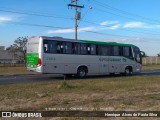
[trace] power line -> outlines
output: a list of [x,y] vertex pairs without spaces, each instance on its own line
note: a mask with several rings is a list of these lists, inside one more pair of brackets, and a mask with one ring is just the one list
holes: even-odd
[[[20,12],[5,10],[0,10],[0,11],[4,11],[9,12],[20,14],[24,14],[37,16],[48,17],[60,18],[69,19],[73,20],[73,18],[67,18],[60,16],[47,15],[39,14],[35,14],[32,12],[33,13]],[[143,34],[160,35],[159,34],[151,33],[147,31],[148,32],[140,32],[136,30],[137,31],[131,30],[119,29],[125,31],[138,33]],[[34,24],[22,23],[23,24],[35,26],[40,26],[53,28],[54,26],[53,27],[51,26],[39,25],[35,24],[37,25]],[[81,21],[92,24],[99,25],[100,27],[100,24],[92,21],[82,20]],[[111,27],[114,25],[105,25],[107,26],[102,25],[101,26],[107,27]],[[70,28],[66,28],[64,29],[68,29]],[[62,26],[61,28],[63,29]],[[16,22],[15,24],[17,24]],[[21,24],[20,22],[19,24]]]
[[[60,16],[46,15],[40,14],[36,14],[33,12],[31,13],[21,12],[6,10],[0,10],[0,11],[7,12],[15,13],[19,14],[23,14],[36,16],[47,17],[51,17],[58,18],[69,19],[74,20],[74,18],[68,18]],[[143,33],[141,34],[145,33],[154,35],[158,35],[160,34],[150,33],[148,31],[146,32],[140,32],[136,30],[137,31],[131,30],[120,29],[120,30],[134,32],[139,33]],[[101,24],[91,21],[85,20],[81,20],[81,21],[92,24],[99,25]],[[103,26],[105,25],[102,26],[107,27],[111,27],[112,25]],[[11,9],[11,8],[10,7],[10,9]]]
[[[139,31],[135,30],[137,31],[131,30],[130,30],[126,29],[128,30],[120,28],[118,29],[121,30],[125,31],[138,33],[145,34],[149,34],[156,35],[160,35],[158,32],[157,34],[154,32],[155,33],[151,33],[151,31],[145,30],[144,29],[142,33],[142,31]],[[91,24],[100,25],[100,24],[95,22],[94,20],[94,22],[92,21],[83,20],[83,22],[86,22]],[[103,12],[112,14],[118,16],[123,17],[125,17],[117,14],[111,13],[110,12],[99,9],[97,9]],[[114,25],[104,25],[106,26],[102,25],[101,26],[107,27],[111,27]],[[134,20],[133,19],[133,18],[126,17],[126,18]],[[89,5],[84,4],[84,5],[89,6]],[[95,8],[94,7],[94,9],[95,9]],[[144,32],[145,31],[147,32]]]
[[5,12],[13,13],[20,14],[30,15],[35,16],[47,17],[58,18],[69,19],[73,20],[74,18],[65,17],[61,16],[47,15],[34,13],[32,12],[33,13],[24,12],[20,12],[8,10],[4,10],[0,9],[0,11]]
[[[57,26],[43,25],[39,24],[27,23],[17,22],[15,23],[11,23],[9,24],[20,25],[31,26],[36,27],[40,27],[53,28],[64,29],[68,30],[66,29],[70,29],[74,30],[74,28],[70,28]],[[99,32],[86,30],[80,30],[82,31],[90,33],[97,34],[105,36],[111,36],[125,38],[137,38],[134,36],[129,36],[114,34],[112,34]],[[140,39],[144,39],[146,38],[142,38]],[[155,39],[158,40],[160,39]],[[147,39],[149,39],[148,37]]]
[[129,38],[127,37],[132,38],[132,36],[128,36],[115,34],[104,33],[100,32],[93,31],[83,30],[83,31],[91,33],[99,34],[102,35],[109,36],[122,37],[126,37]]
[[96,0],[92,1],[97,3],[95,4],[97,5],[98,4],[103,7],[107,9],[108,9],[119,12],[120,13],[127,15],[136,17],[137,19],[137,17],[144,20],[149,21],[151,21],[155,23],[160,23],[160,21],[148,18],[140,15],[135,15],[137,14],[130,13],[126,11],[113,7],[105,3],[100,2]]
[[[10,24],[19,25],[31,26],[36,27],[41,27],[52,28],[65,29],[70,29],[74,30],[74,28],[61,27],[57,26],[44,25],[29,23],[18,22],[14,23],[10,23]],[[130,36],[120,35],[116,34],[112,34],[104,33],[94,31],[84,30],[80,30],[82,31],[92,33],[103,35],[107,36],[111,36],[122,37],[132,37]]]
[[153,33],[145,32],[141,32],[132,30],[126,29],[119,29],[125,31],[138,33],[143,34],[158,35],[160,36],[160,34]]
[[[142,32],[135,30],[137,31],[127,29],[119,28],[119,30],[125,31],[138,33],[143,34],[147,34],[156,35],[160,35],[160,34],[153,33],[147,32]],[[87,22],[88,23],[97,25],[102,26],[108,28],[112,27],[113,26],[115,25],[101,25],[97,23],[88,21],[86,20],[82,20],[82,22]]]
[[11,23],[9,24],[22,25],[28,26],[41,27],[52,28],[65,29],[72,29],[70,28],[64,27],[60,27],[47,25],[36,24],[30,23],[18,22],[14,22],[16,23]]
[[[138,20],[136,16],[136,18],[131,17],[133,16],[129,17],[128,15],[126,16],[116,13],[111,12],[97,8],[94,7],[95,10],[99,11],[110,14],[116,16],[123,18],[129,19],[132,20]],[[156,21],[156,24],[155,21],[147,20],[140,20],[144,22],[148,21],[147,22],[152,24],[159,25]],[[98,5],[104,8],[109,9],[107,7],[101,4]],[[85,6],[89,6],[90,5],[84,4]],[[97,4],[96,3],[96,5],[97,5]]]
[[[116,16],[118,16],[124,18],[130,19],[133,20],[138,20],[133,18],[132,18],[118,14],[114,13],[104,10],[97,8],[94,7],[94,10],[96,10],[106,13]],[[85,6],[89,6],[90,5],[84,4]]]

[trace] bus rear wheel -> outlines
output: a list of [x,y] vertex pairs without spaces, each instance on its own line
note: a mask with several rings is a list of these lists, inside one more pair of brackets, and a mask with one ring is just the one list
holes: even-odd
[[87,69],[84,67],[80,67],[79,69],[78,67],[77,73],[77,77],[81,79],[86,77],[87,73]]

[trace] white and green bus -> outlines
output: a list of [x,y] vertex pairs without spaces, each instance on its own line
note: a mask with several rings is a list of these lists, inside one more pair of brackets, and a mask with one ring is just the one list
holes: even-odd
[[136,73],[141,71],[141,65],[142,61],[140,49],[136,46],[131,44],[126,44],[111,42],[102,42],[96,41],[82,40],[78,40],[76,41],[72,39],[68,39],[59,37],[49,37],[42,36],[38,37],[33,37],[28,40],[27,47],[27,55],[26,53],[27,61],[27,69],[33,71],[35,71],[41,73],[63,74],[68,76],[72,75],[76,75],[80,78],[84,78],[87,74],[98,74],[96,75],[105,74],[115,74],[120,73],[126,75],[131,75],[132,73]]

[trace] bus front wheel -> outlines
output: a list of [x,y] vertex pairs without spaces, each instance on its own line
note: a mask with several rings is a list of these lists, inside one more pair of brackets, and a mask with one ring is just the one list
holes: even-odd
[[85,77],[86,77],[87,73],[87,69],[84,67],[80,67],[79,69],[78,67],[77,73],[77,77],[81,79]]
[[126,67],[124,74],[125,76],[129,76],[132,75],[132,68],[130,67]]

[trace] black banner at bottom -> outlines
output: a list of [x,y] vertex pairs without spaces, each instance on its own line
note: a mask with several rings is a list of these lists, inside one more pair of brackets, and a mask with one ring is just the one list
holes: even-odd
[[1,111],[0,113],[0,117],[9,118],[9,117],[18,118],[27,118],[27,117],[31,118],[50,117],[160,117],[160,111]]

